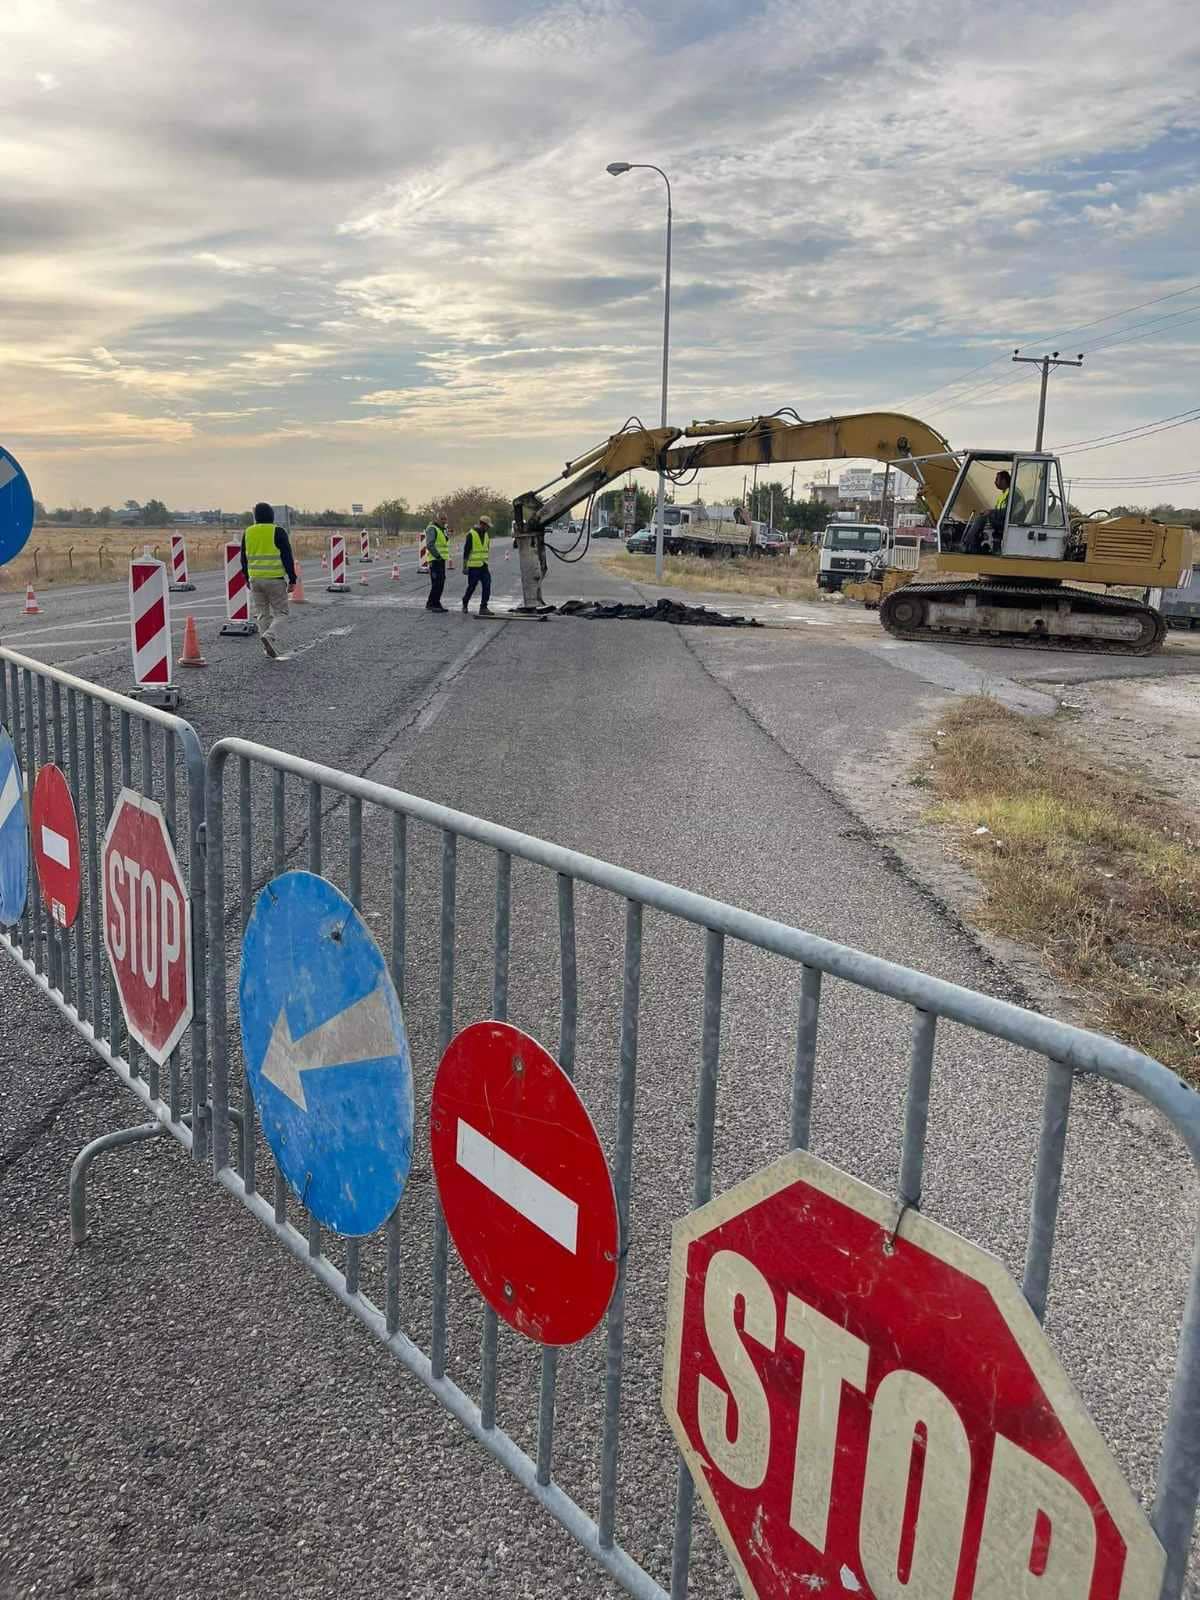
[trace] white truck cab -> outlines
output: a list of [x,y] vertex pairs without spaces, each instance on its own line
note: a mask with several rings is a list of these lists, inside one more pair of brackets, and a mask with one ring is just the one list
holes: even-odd
[[840,591],[844,583],[866,579],[872,568],[873,560],[888,542],[888,530],[886,525],[834,519],[829,522],[822,535],[817,580],[818,588],[831,591]]

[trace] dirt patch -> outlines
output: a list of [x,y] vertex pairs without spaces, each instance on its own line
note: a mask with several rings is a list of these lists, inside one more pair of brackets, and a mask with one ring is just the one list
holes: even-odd
[[1159,794],[1176,801],[1200,818],[1200,674],[1159,679],[1127,679],[1072,686],[1063,691],[1064,735],[1072,744],[1137,777]]
[[[808,600],[819,598],[815,577],[819,552],[812,548],[801,548],[795,556],[764,556],[756,558],[734,559],[670,556],[664,557],[664,582],[667,586],[708,593],[722,592]],[[605,558],[600,565],[612,574],[638,582],[654,584],[654,556],[621,552]]]
[[946,709],[928,731],[925,751],[910,781],[935,799],[928,815],[949,827],[957,853],[976,873],[985,894],[977,915],[981,925],[1039,950],[1053,973],[1077,991],[1089,1022],[1200,1082],[1200,817],[1163,785],[1121,770],[1093,753],[1094,729],[1082,741],[1071,722],[1023,716],[986,697],[975,696]]

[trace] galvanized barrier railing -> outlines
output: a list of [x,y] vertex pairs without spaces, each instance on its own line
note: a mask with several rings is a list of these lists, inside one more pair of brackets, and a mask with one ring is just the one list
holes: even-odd
[[[1135,1092],[1170,1121],[1200,1167],[1200,1099],[1159,1064],[1115,1042],[590,857],[347,773],[239,739],[217,743],[208,757],[207,814],[213,1161],[217,1177],[341,1301],[630,1593],[646,1600],[666,1600],[668,1590],[617,1541],[629,1251],[637,1245],[629,1230],[638,1063],[644,910],[704,930],[703,1017],[695,1105],[693,1200],[699,1206],[711,1197],[724,975],[730,941],[773,954],[797,966],[798,1007],[788,1137],[792,1148],[809,1144],[823,975],[898,1001],[911,1009],[911,1037],[898,1198],[902,1207],[920,1205],[937,1024],[943,1018],[1035,1053],[1044,1059],[1044,1094],[1022,1287],[1039,1320],[1045,1314],[1074,1072],[1091,1072]],[[290,1196],[278,1172],[270,1202],[258,1192],[260,1151],[252,1099],[237,1066],[236,1032],[228,1027],[233,983],[226,923],[244,925],[254,887],[292,862],[298,851],[313,872],[344,871],[350,900],[364,904],[364,840],[373,818],[386,819],[387,872],[365,880],[387,930],[391,972],[403,1001],[412,928],[410,822],[440,837],[440,864],[424,889],[438,923],[435,1051],[445,1050],[458,1022],[509,1016],[514,862],[555,874],[559,981],[558,1058],[569,1073],[575,1068],[578,1015],[576,886],[592,886],[623,906],[624,938],[612,1161],[624,1246],[618,1285],[607,1319],[598,1502],[591,1514],[562,1486],[564,1472],[580,1478],[579,1463],[555,1458],[559,1365],[555,1351],[542,1351],[531,1454],[497,1423],[497,1318],[490,1310],[481,1317],[478,1401],[451,1377],[449,1250],[444,1220],[433,1202],[428,1352],[400,1324],[418,1290],[400,1271],[416,1203],[407,1194],[378,1239],[338,1245],[309,1217],[299,1229],[288,1220]],[[1181,1596],[1200,1485],[1200,1239],[1192,1260],[1151,1520],[1169,1555],[1162,1600]],[[464,952],[460,924],[460,842],[475,843],[494,856],[490,997],[476,998],[477,1015],[456,1020],[456,962]],[[669,1584],[671,1600],[688,1593],[694,1485],[679,1465]],[[227,764],[238,768],[240,891],[227,885],[224,789]],[[266,836],[266,808],[255,786],[255,774],[270,775],[270,861],[255,862],[254,838]],[[230,1126],[240,1132],[237,1166],[230,1166]],[[369,1275],[378,1283],[382,1309],[363,1289]],[[346,830],[335,834],[330,818],[344,807]]]
[[[195,729],[183,719],[88,682],[12,650],[0,646],[0,723],[9,729],[30,793],[38,770],[52,760],[65,771],[75,802],[80,828],[82,897],[73,928],[59,928],[44,903],[36,871],[31,863],[26,908],[18,924],[0,931],[0,941],[40,988],[168,1131],[199,1159],[207,1154],[205,873],[203,855],[205,760]],[[194,1014],[187,1042],[174,1049],[165,1074],[128,1036],[103,941],[100,873],[103,841],[118,790],[125,786],[161,803],[172,835],[188,841],[180,863],[189,883]]]

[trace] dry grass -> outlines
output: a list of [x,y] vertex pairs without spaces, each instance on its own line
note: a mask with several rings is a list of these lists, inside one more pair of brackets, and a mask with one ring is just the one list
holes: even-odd
[[[130,558],[148,547],[160,559],[169,559],[171,529],[82,529],[36,528],[21,555],[0,568],[0,592],[21,592],[31,582],[35,588],[123,579]],[[226,541],[240,537],[240,529],[182,528],[186,542],[190,571],[216,570],[223,562],[222,547]],[[294,552],[301,561],[316,561],[327,547],[331,529],[297,529],[291,535]],[[417,543],[418,533],[402,533],[390,541],[388,548]],[[346,532],[348,557],[357,556],[357,537],[349,530],[338,530]]]
[[[696,591],[733,593],[795,599],[814,599],[819,597],[815,579],[819,552],[815,549],[802,547],[796,556],[771,556],[725,559],[688,556],[664,556],[664,578],[666,585]],[[613,574],[640,582],[654,582],[654,557],[621,551],[605,559],[601,565]]]
[[1017,714],[985,697],[971,697],[946,714],[931,734],[929,759],[913,781],[939,796],[931,815],[952,825],[987,891],[980,921],[1043,952],[1052,969],[1085,996],[1092,1023],[1200,1082],[1200,821],[1125,774],[1097,767],[1059,737],[1055,724]]

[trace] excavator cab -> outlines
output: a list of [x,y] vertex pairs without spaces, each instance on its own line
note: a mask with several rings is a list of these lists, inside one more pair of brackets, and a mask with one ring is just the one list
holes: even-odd
[[1012,559],[1063,561],[1069,533],[1058,458],[1044,453],[973,451],[963,453],[957,476],[938,523],[939,551],[946,554],[979,554]]

